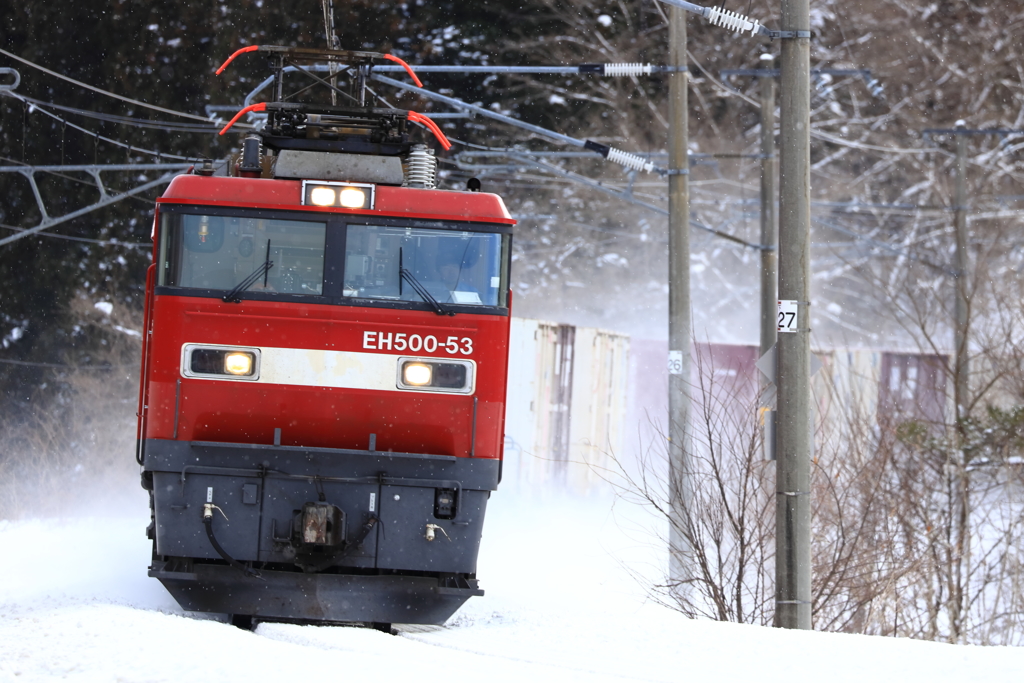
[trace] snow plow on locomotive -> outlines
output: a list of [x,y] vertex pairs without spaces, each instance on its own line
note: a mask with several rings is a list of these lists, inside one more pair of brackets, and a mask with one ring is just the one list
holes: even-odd
[[[174,179],[159,201],[154,229],[155,255],[147,280],[138,457],[151,498],[154,557],[149,576],[158,578],[185,610],[225,613],[247,619],[360,623],[442,623],[470,597],[479,594],[476,564],[487,500],[500,481],[511,295],[508,289],[512,219],[498,195],[434,189],[435,161],[425,145],[412,144],[409,121],[424,123],[446,145],[440,129],[415,112],[364,106],[365,76],[382,54],[263,47],[275,71],[276,101],[249,108],[267,112],[266,125],[246,138],[235,174],[221,177],[206,163]],[[358,106],[290,103],[283,95],[284,74],[310,60],[344,63]]]

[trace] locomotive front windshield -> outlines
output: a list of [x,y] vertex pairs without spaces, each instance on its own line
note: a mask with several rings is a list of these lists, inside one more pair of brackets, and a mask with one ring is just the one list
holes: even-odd
[[425,291],[439,303],[494,306],[504,306],[507,275],[504,271],[503,236],[498,234],[373,225],[349,225],[347,229],[344,286],[344,296],[351,297],[414,301],[423,301]]
[[320,295],[323,290],[326,222],[319,222],[227,216],[168,214],[162,231],[160,285],[198,289],[233,290],[259,270],[260,274],[247,289],[251,291]]
[[322,215],[273,217],[192,213],[166,206],[162,211],[158,263],[158,286],[193,290],[195,296],[239,296],[258,299],[281,294],[317,297],[322,303],[386,305],[390,302],[399,307],[440,306],[507,307],[509,234],[405,225],[394,219],[357,223]]

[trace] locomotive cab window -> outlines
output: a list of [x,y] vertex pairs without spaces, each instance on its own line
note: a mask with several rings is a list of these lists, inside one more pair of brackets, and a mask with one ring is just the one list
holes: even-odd
[[441,304],[473,305],[494,307],[507,305],[507,263],[508,235],[490,233],[391,226],[349,224],[347,228],[344,273],[344,296],[386,300],[420,302],[434,300]]
[[321,295],[323,291],[326,222],[319,222],[234,216],[163,213],[160,247],[159,286],[231,291],[241,286],[246,290],[294,294]]

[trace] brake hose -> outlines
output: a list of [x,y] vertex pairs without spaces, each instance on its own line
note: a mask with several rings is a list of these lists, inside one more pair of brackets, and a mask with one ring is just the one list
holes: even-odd
[[361,529],[359,534],[350,542],[348,544],[342,554],[346,554],[362,545],[362,544],[379,521],[379,517],[375,513],[371,512],[366,522]]
[[230,565],[240,570],[244,575],[259,578],[261,576],[259,572],[245,565],[231,557],[223,548],[216,539],[212,528],[213,510],[216,509],[221,512],[222,516],[227,520],[226,515],[221,508],[211,503],[205,503],[203,510],[203,521],[206,531],[207,536],[214,550]]

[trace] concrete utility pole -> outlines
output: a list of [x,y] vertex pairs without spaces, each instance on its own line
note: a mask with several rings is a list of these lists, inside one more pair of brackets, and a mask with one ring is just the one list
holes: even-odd
[[[759,76],[761,115],[760,164],[761,184],[760,188],[761,244],[767,247],[775,247],[777,240],[775,153],[774,126],[775,92],[774,75]],[[761,317],[759,358],[768,352],[777,341],[777,250],[762,248],[761,253]],[[761,58],[764,67],[771,70],[774,55],[764,54]]]
[[671,501],[670,556],[669,575],[681,596],[689,593],[688,582],[692,575],[690,539],[685,531],[689,526],[691,491],[689,480],[690,434],[691,328],[688,159],[688,84],[686,14],[683,9],[670,7],[670,64],[679,69],[669,75],[669,265],[669,468]]
[[[760,172],[761,176],[760,197],[761,236],[760,329],[760,342],[759,357],[766,356],[777,341],[777,303],[778,257],[777,252],[778,226],[776,213],[777,189],[775,166],[774,114],[775,104],[775,83],[776,71],[773,67],[774,55],[762,54],[760,58],[763,66],[758,77],[760,89],[761,123]],[[763,404],[759,409],[763,429],[765,459],[776,460],[775,427],[776,412]],[[760,387],[763,392],[773,384],[762,374]]]
[[966,194],[966,136],[996,136],[1023,135],[1024,130],[990,128],[986,129],[966,129],[964,120],[958,120],[953,129],[924,129],[925,136],[938,135],[953,135],[956,144],[954,202],[955,251],[954,260],[955,282],[954,325],[954,401],[957,420],[965,417],[969,399],[969,350],[968,335],[969,331],[970,271],[966,217],[968,208]]
[[795,302],[795,330],[779,335],[777,365],[778,405],[777,421],[776,510],[776,600],[775,625],[784,628],[811,629],[810,472],[811,447],[809,311],[810,299],[810,170],[809,107],[810,101],[809,32],[809,0],[782,0],[782,31],[798,31],[797,37],[781,39],[781,98],[779,246],[779,301]]
[[956,140],[956,167],[954,200],[955,240],[956,244],[954,264],[956,275],[955,279],[954,336],[955,367],[954,384],[954,397],[955,415],[958,420],[965,416],[968,399],[969,379],[968,344],[968,317],[969,295],[966,213],[965,146],[966,145],[964,122],[958,120]]

